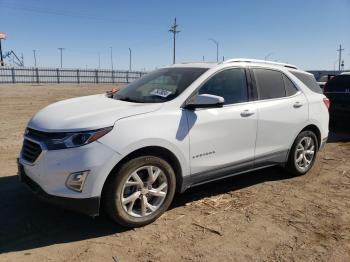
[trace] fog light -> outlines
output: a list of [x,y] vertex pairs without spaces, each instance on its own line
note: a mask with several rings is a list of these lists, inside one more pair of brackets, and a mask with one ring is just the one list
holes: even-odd
[[84,183],[89,172],[89,170],[86,171],[82,171],[73,173],[71,173],[67,179],[66,184],[66,186],[70,189],[81,193],[84,185]]

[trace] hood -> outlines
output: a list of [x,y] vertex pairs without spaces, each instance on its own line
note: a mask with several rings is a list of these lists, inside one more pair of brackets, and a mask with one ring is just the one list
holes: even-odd
[[56,132],[79,131],[92,130],[112,126],[119,119],[141,114],[152,112],[158,110],[162,104],[158,103],[133,103],[112,99],[103,94],[95,95],[69,99],[54,103],[42,109],[29,121],[28,126],[33,129],[46,132]]

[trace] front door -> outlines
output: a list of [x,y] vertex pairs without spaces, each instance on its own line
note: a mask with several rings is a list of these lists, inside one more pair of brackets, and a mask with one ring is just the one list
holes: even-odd
[[198,90],[198,94],[208,94],[220,96],[225,99],[225,103],[222,108],[200,109],[193,111],[189,110],[185,110],[189,125],[191,174],[198,179],[203,180],[214,179],[226,172],[228,174],[233,172],[236,167],[247,167],[253,165],[257,125],[257,112],[255,102],[249,102],[247,79],[244,68],[230,68],[218,73],[211,78]]

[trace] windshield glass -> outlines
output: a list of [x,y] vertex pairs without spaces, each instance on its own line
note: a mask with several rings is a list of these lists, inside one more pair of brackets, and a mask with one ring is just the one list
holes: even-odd
[[128,85],[114,95],[115,99],[132,102],[145,103],[157,103],[169,101],[173,99],[183,92],[183,91],[201,75],[209,69],[205,68],[164,68],[152,72],[137,80]]

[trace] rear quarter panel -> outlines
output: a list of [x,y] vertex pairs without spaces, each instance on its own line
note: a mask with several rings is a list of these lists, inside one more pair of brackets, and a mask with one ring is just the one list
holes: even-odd
[[301,81],[299,79],[289,72],[286,72],[288,75],[298,86],[305,95],[309,105],[309,119],[307,125],[313,125],[317,126],[320,131],[321,135],[321,139],[328,137],[329,127],[329,114],[328,109],[322,100],[327,96],[312,91]]

